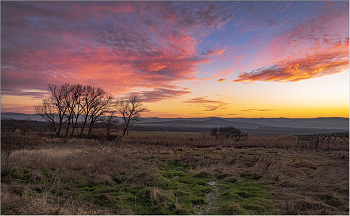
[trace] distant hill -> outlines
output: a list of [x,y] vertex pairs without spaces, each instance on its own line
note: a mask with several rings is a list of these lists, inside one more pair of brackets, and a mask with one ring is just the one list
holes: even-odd
[[[196,131],[200,132],[207,131],[214,127],[233,126],[241,130],[250,134],[264,135],[282,134],[297,134],[320,133],[332,133],[336,132],[349,131],[349,118],[340,118],[336,117],[332,118],[221,118],[217,117],[199,118],[161,118],[154,117],[150,118],[145,118],[140,123],[136,124],[134,128],[138,130],[157,130],[180,131]],[[44,121],[40,116],[32,114],[12,113],[6,112],[8,113],[1,113],[1,120],[10,119],[20,120],[29,119],[37,121]]]
[[228,126],[235,125],[235,127],[248,128],[262,127],[267,126],[261,124],[238,121],[233,122],[222,118],[216,119],[210,119],[204,118],[202,119],[179,119],[163,121],[151,122],[145,121],[141,122],[141,124],[154,125],[164,125],[171,126],[169,125],[177,126],[184,125],[188,126],[205,127],[211,126],[212,127]]
[[139,124],[156,125],[185,125],[210,126],[226,126],[231,125],[237,127],[251,128],[260,127],[279,127],[302,128],[329,129],[349,130],[349,118],[340,118],[336,117],[326,118],[215,118],[211,117],[209,118],[163,118],[165,119],[157,118],[147,118]]
[[1,113],[1,119],[11,119],[20,120],[29,119],[37,121],[46,121],[39,116],[40,115],[32,114],[15,113],[8,112],[4,112],[6,113]]

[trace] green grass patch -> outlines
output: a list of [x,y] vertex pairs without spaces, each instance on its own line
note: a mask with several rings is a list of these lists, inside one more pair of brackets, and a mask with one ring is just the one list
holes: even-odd
[[[76,178],[69,176],[50,170],[32,170],[26,169],[2,172],[3,181],[8,178],[25,180],[22,182],[32,188],[33,193],[39,194],[43,193],[42,187],[37,185],[54,185],[59,179],[60,183],[60,187],[53,186],[50,194],[58,196],[68,196],[82,203],[94,203],[97,209],[108,210],[113,210],[112,214],[123,214],[127,213],[140,214],[195,214],[200,211],[210,214],[272,214],[272,209],[266,187],[250,179],[231,181],[226,181],[206,172],[195,172],[185,167],[177,166],[173,164],[160,169],[146,170],[135,173],[115,173],[110,175],[109,182],[104,181],[99,175],[80,178]],[[215,182],[215,184],[209,184],[209,182]]]
[[271,202],[272,198],[268,194],[268,189],[266,185],[262,185],[248,178],[242,180],[238,180],[233,183],[228,183],[222,180],[219,185],[220,189],[226,191],[219,196],[220,200],[223,204],[221,205],[217,214],[244,214],[248,215],[263,214],[273,214],[273,207]]

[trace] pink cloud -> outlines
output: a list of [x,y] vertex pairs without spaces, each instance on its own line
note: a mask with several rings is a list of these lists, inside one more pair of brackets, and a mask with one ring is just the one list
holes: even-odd
[[[146,2],[2,2],[2,62],[1,66],[2,74],[2,90],[3,94],[22,95],[20,89],[34,89],[45,90],[49,82],[59,84],[67,82],[75,82],[100,86],[111,92],[118,93],[130,91],[136,87],[143,87],[159,91],[163,86],[179,81],[196,79],[195,69],[198,64],[208,61],[208,56],[200,54],[202,50],[196,51],[198,38],[206,35],[220,27],[232,17],[229,13],[224,16],[215,5],[217,3],[197,3],[155,2],[151,4]],[[176,6],[180,10],[173,10]]]
[[239,61],[241,61],[247,57],[247,55],[245,54],[243,55],[237,55],[235,58]]

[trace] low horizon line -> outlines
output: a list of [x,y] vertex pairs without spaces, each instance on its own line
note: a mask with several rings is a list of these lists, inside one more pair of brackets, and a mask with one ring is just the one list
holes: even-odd
[[[349,117],[335,117],[337,116],[331,117],[301,117],[297,118],[285,117],[257,117],[253,118],[245,117],[219,117],[215,116],[201,117],[158,117],[154,116],[152,117],[141,117],[144,118],[151,118],[168,119],[173,119],[180,118],[184,119],[189,118],[191,119],[196,118],[200,119],[201,118],[236,118],[256,119],[257,118],[274,119],[282,118],[291,119],[309,119],[326,118],[342,118],[349,119]],[[15,112],[1,112],[1,114],[6,113],[16,114],[33,115],[38,115],[36,114],[19,113]]]

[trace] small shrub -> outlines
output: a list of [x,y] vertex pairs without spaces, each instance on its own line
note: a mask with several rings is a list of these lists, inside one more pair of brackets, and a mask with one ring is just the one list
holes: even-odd
[[215,137],[218,138],[230,139],[234,139],[236,142],[244,140],[248,137],[248,134],[246,133],[241,132],[240,130],[234,127],[230,126],[226,126],[226,127],[215,128],[211,129],[210,134]]

